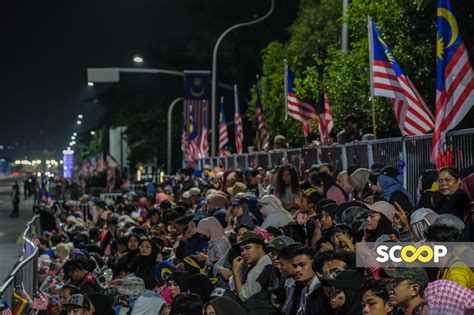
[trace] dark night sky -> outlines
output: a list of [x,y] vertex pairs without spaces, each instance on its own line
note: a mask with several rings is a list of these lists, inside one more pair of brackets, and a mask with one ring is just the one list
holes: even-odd
[[2,31],[2,46],[0,50],[1,70],[0,104],[2,112],[0,116],[0,144],[7,145],[18,143],[19,148],[36,149],[63,149],[75,127],[75,116],[80,113],[84,114],[86,125],[81,128],[91,127],[91,117],[96,114],[97,107],[84,101],[92,91],[86,86],[86,67],[132,66],[131,61],[134,54],[143,50],[153,41],[167,40],[182,27],[181,15],[183,14],[178,1],[168,0],[104,0],[62,1],[58,0],[38,1],[21,1],[15,0],[2,5],[0,23]]

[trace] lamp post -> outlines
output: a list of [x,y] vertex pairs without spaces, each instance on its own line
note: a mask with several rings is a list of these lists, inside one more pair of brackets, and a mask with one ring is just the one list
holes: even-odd
[[183,99],[184,98],[180,97],[173,100],[168,109],[168,121],[167,146],[167,174],[171,174],[172,151],[172,139],[171,135],[172,131],[172,112],[174,108],[177,103],[183,100]]
[[263,16],[259,18],[252,21],[241,23],[234,25],[223,32],[218,39],[214,47],[213,53],[212,76],[212,91],[211,108],[212,138],[212,156],[216,156],[216,110],[217,76],[217,54],[220,44],[225,36],[232,31],[238,28],[248,26],[254,25],[264,20],[269,17],[272,13],[274,9],[274,0],[271,0],[271,7],[269,11]]

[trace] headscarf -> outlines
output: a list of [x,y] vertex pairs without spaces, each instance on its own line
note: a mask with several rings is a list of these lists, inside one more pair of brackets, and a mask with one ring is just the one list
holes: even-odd
[[439,215],[431,209],[425,208],[421,208],[414,211],[411,215],[410,220],[410,224],[412,232],[418,239],[422,240],[424,239],[424,235],[426,228],[433,224]]
[[429,308],[428,314],[433,315],[445,315],[443,314],[458,315],[470,314],[474,309],[474,295],[471,290],[456,283],[448,280],[439,280],[428,283],[427,287],[424,292],[424,296],[428,304]]
[[291,214],[285,209],[284,208],[281,201],[276,196],[272,195],[265,195],[260,199],[259,204],[262,205],[260,211],[263,215],[267,216],[273,213],[282,213],[289,217],[290,218],[292,218]]
[[384,199],[388,202],[394,192],[399,191],[406,195],[411,204],[414,205],[413,200],[409,193],[403,188],[403,183],[395,178],[389,176],[383,175],[378,176],[378,181],[382,189],[381,193]]
[[180,292],[188,292],[188,285],[187,285],[190,274],[187,272],[177,271],[175,272],[174,272],[168,277],[167,282],[170,281],[175,281],[178,286],[179,286],[180,290]]
[[189,277],[187,281],[189,290],[189,292],[194,293],[199,295],[203,301],[207,301],[211,295],[212,291],[214,290],[214,286],[209,278],[207,277],[203,274],[194,274]]
[[162,308],[166,303],[166,302],[163,298],[158,296],[150,297],[144,296],[140,296],[135,302],[132,309],[131,314],[131,315],[152,314],[159,314]]
[[105,294],[97,293],[92,293],[87,296],[90,300],[91,302],[94,307],[94,313],[92,314],[103,315],[113,315],[115,314],[113,309],[114,299],[110,296]]
[[351,179],[354,184],[358,190],[362,191],[368,183],[370,174],[370,170],[365,168],[359,168],[353,172],[351,176]]
[[246,315],[247,313],[243,307],[238,303],[235,301],[229,298],[229,297],[222,296],[214,299],[210,302],[216,313],[216,315]]
[[225,194],[226,193],[220,192],[216,192],[211,194],[207,197],[207,204],[209,208],[209,209],[222,208],[226,208],[227,202],[228,204],[228,199]]
[[211,241],[224,236],[225,238],[225,232],[219,220],[214,217],[208,217],[206,218],[201,220],[198,225],[196,232],[202,234],[209,238]]

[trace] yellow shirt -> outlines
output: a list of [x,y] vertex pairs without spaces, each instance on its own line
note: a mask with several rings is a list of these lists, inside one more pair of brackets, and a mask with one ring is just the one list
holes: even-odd
[[467,264],[462,261],[459,257],[455,256],[450,266],[445,268],[441,269],[438,273],[437,279],[449,280],[472,290],[474,290],[474,272],[469,268]]

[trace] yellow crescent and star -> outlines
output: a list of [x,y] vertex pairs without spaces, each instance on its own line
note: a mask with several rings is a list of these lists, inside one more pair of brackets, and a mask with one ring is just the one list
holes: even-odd
[[459,32],[458,25],[455,18],[451,12],[445,8],[438,8],[437,12],[437,16],[445,19],[449,25],[451,29],[451,37],[448,44],[445,49],[444,44],[445,42],[443,37],[438,33],[437,36],[437,58],[441,60],[443,59],[444,50],[452,46],[456,41],[459,35]]
[[393,55],[389,50],[387,45],[383,39],[379,36],[377,36],[377,38],[379,41],[384,47],[384,51],[390,63],[393,64],[395,60],[394,56]]
[[[201,80],[197,78],[193,80],[193,83],[191,87],[190,88],[190,92],[193,97],[198,98],[204,95],[205,91],[204,85],[203,85]],[[196,88],[198,89],[196,92],[194,88]]]

